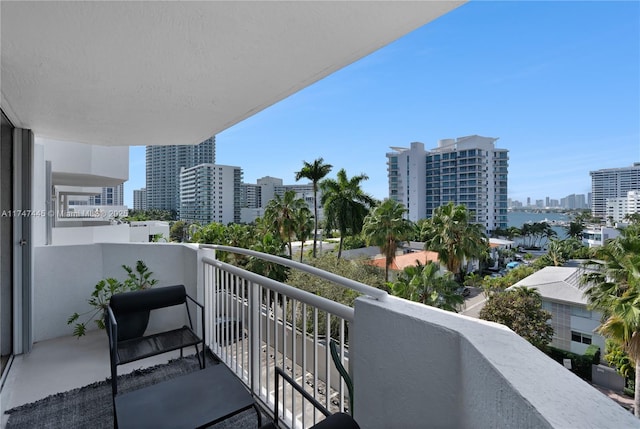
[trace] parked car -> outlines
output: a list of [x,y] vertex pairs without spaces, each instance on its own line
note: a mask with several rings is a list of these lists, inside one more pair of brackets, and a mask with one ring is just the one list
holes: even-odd
[[457,289],[457,293],[465,297],[469,296],[471,293],[471,289],[468,287],[461,287]]

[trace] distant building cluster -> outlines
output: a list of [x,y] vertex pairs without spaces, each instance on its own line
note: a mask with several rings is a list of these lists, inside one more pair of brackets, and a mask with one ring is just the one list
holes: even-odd
[[522,208],[551,209],[565,209],[569,210],[582,209],[587,209],[590,207],[588,202],[590,199],[590,194],[586,195],[582,194],[572,194],[558,200],[547,196],[544,200],[540,199],[536,200],[532,203],[529,197],[525,203],[516,200],[508,199],[508,207],[517,209]]
[[264,215],[264,210],[269,202],[277,195],[282,196],[287,190],[293,190],[298,198],[303,198],[313,210],[313,184],[284,185],[282,179],[268,176],[258,179],[256,184],[243,183],[243,171],[241,167],[215,164],[215,136],[205,141],[195,146],[147,146],[146,161],[147,187],[134,191],[134,208],[147,209],[176,210],[178,219],[188,222],[196,222],[203,225],[213,222],[225,224],[232,223],[249,223]]
[[180,173],[182,168],[187,169],[202,164],[215,164],[215,135],[197,145],[146,146],[146,197],[148,209],[154,209],[178,211],[180,202]]
[[[495,147],[497,138],[473,135],[439,141],[437,147],[427,150],[422,142],[412,142],[409,147],[391,147],[392,151],[386,154],[388,176],[389,198],[402,203],[408,209],[407,218],[414,221],[432,216],[435,209],[450,202],[463,205],[471,212],[473,222],[483,225],[487,233],[507,227],[507,209],[565,209],[569,210],[592,209],[592,216],[620,223],[628,214],[640,213],[640,162],[630,167],[605,169],[590,172],[592,180],[592,192],[586,194],[571,194],[559,199],[547,198],[533,200],[529,197],[523,202],[508,198],[508,150]],[[181,220],[206,224],[211,222],[228,223],[250,223],[263,216],[269,201],[291,189],[313,209],[313,188],[311,183],[285,185],[281,178],[267,176],[257,179],[256,183],[244,183],[242,167],[215,164],[215,135],[198,145],[146,146],[146,187],[133,191],[133,208],[137,210],[154,209],[175,210]],[[120,185],[116,187],[104,188],[101,194],[93,195],[76,203],[91,205],[123,205],[123,189]],[[321,206],[318,218],[323,218]]]

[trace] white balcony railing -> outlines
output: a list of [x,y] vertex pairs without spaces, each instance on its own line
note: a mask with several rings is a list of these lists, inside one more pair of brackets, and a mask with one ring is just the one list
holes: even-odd
[[[350,307],[239,268],[212,258],[203,257],[206,312],[209,329],[207,342],[212,351],[243,380],[255,396],[272,410],[274,409],[275,367],[281,368],[330,411],[349,411],[349,394],[345,380],[341,378],[330,355],[329,340],[336,340],[342,365],[349,368],[349,327],[354,319],[354,310]],[[292,427],[309,427],[325,417],[303,401],[302,397],[289,387],[281,388],[279,409],[281,413],[280,417]],[[386,292],[286,259],[247,250],[222,246],[202,246],[259,258],[309,272],[371,296],[385,298]]]

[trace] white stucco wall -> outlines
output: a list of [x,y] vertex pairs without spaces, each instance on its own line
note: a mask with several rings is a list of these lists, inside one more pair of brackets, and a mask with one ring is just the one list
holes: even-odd
[[110,242],[125,243],[129,242],[129,226],[125,224],[119,225],[90,226],[74,227],[62,227],[52,228],[52,241],[55,246],[88,244]]
[[129,228],[129,242],[149,242],[149,237],[157,234],[161,234],[165,241],[163,242],[168,242],[170,239],[170,228],[168,222],[151,221],[149,222],[130,222]]
[[[52,162],[52,169],[54,173],[63,173],[103,177],[112,180],[123,182],[128,180],[128,172],[129,147],[115,147],[94,145],[37,137],[35,144],[45,146],[44,158]],[[103,186],[110,186],[108,183]]]
[[356,299],[351,355],[355,390],[355,418],[363,428],[511,428],[640,427],[640,422],[624,409],[541,352],[504,326],[451,313],[389,296],[384,302],[363,298]]
[[[113,277],[123,281],[127,275],[120,265],[125,264],[134,267],[137,260],[143,260],[154,273],[153,277],[159,281],[156,287],[178,284],[184,284],[189,294],[196,297],[198,271],[197,266],[197,249],[193,246],[180,244],[130,243],[105,243],[99,244],[59,246],[36,246],[34,250],[34,296],[33,310],[34,328],[33,337],[35,342],[72,334],[73,327],[66,324],[66,320],[72,313],[90,310],[87,301],[96,283],[103,278]],[[161,323],[152,314],[149,329],[156,330],[161,329]]]
[[[592,318],[587,318],[575,316],[570,316],[570,322],[571,330],[590,335],[592,340],[592,344],[600,345],[601,355],[602,358],[604,356],[605,348],[605,338],[594,331],[600,326],[600,312],[592,312]],[[588,344],[578,343],[571,341],[571,352],[580,354],[584,353],[589,345]]]

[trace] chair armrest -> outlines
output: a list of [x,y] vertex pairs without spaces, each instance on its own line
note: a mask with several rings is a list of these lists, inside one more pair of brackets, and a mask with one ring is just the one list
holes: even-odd
[[193,298],[189,295],[187,293],[186,297],[191,301],[202,309],[204,309],[204,305],[200,303]]
[[[290,376],[286,374],[282,368],[276,366],[275,369],[276,374],[275,379],[275,398],[274,421],[275,425],[278,426],[279,412],[278,410],[279,406],[279,375],[286,381],[299,393],[306,399],[316,408],[327,417],[331,415],[331,414],[319,401],[306,391],[294,380]],[[283,395],[284,393],[284,386],[283,388]]]
[[[206,340],[205,329],[205,312],[204,305],[200,303],[190,296],[191,295],[186,294],[186,297],[197,306],[200,307],[201,318],[200,322],[201,322],[202,332],[203,346]],[[187,310],[190,323],[191,323],[191,317],[189,312]]]
[[108,337],[109,338],[110,348],[116,349],[111,345],[117,346],[117,325],[118,325],[111,307],[107,306],[106,328]]

